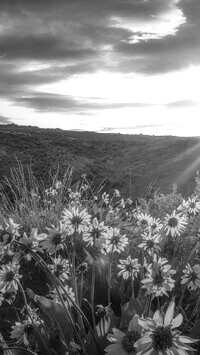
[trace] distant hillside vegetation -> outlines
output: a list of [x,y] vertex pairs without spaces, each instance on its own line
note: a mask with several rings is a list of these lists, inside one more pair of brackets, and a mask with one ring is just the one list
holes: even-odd
[[66,131],[58,129],[41,129],[36,127],[11,125],[0,125],[0,179],[9,174],[9,169],[17,165],[16,156],[24,165],[31,164],[35,176],[47,182],[49,177],[48,172],[51,167],[53,173],[59,165],[61,174],[65,171],[69,165],[73,166],[75,170],[75,177],[78,180],[81,174],[86,173],[89,179],[95,178],[97,184],[106,178],[106,184],[105,189],[110,192],[117,187],[125,196],[133,195],[131,197],[144,196],[150,185],[164,193],[170,192],[174,183],[178,185],[178,190],[187,195],[192,192],[195,184],[194,179],[196,175],[196,171],[200,169],[200,138],[184,138],[167,136],[163,137],[136,135],[106,134],[101,134],[92,132]]

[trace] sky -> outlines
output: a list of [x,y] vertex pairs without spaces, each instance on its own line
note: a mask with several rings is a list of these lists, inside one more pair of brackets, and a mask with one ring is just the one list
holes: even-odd
[[200,98],[199,94],[200,78],[200,0],[0,0],[0,124],[12,123],[50,128],[72,129],[112,133],[188,136],[200,136]]

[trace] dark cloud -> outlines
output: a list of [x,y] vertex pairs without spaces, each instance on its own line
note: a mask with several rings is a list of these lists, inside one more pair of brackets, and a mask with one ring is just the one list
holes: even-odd
[[109,103],[105,103],[100,100],[92,98],[91,97],[89,101],[85,99],[80,97],[75,99],[71,96],[51,94],[46,94],[41,92],[37,94],[32,93],[32,95],[20,97],[14,99],[16,103],[26,107],[30,107],[37,111],[44,112],[48,111],[51,112],[66,112],[79,113],[77,114],[84,113],[88,113],[91,111],[110,109],[121,109],[127,107],[141,108],[142,107],[148,107],[153,106],[149,103],[125,102]]

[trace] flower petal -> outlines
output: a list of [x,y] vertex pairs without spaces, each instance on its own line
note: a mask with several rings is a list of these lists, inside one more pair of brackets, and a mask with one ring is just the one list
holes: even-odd
[[157,323],[162,324],[163,322],[163,317],[160,311],[158,310],[154,313],[153,318],[153,320]]
[[178,327],[182,324],[183,320],[183,317],[181,313],[177,315],[172,321],[171,329],[173,329]]
[[164,319],[164,325],[167,326],[172,322],[174,315],[175,304],[174,300],[172,301],[171,301],[166,312]]

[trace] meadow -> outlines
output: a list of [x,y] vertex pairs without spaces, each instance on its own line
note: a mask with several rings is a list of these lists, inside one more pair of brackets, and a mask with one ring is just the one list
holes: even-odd
[[148,198],[140,197],[133,199],[122,195],[120,189],[115,188],[112,192],[106,193],[104,183],[95,185],[84,172],[77,181],[76,171],[69,167],[61,177],[59,172],[49,175],[49,185],[36,178],[30,168],[25,169],[18,161],[18,166],[11,169],[10,174],[0,185],[0,354],[7,355],[122,355],[145,354],[184,355],[190,353],[200,353],[200,296],[200,179],[198,173],[194,181],[194,190],[187,198],[183,198],[174,185],[169,193],[154,192]]

